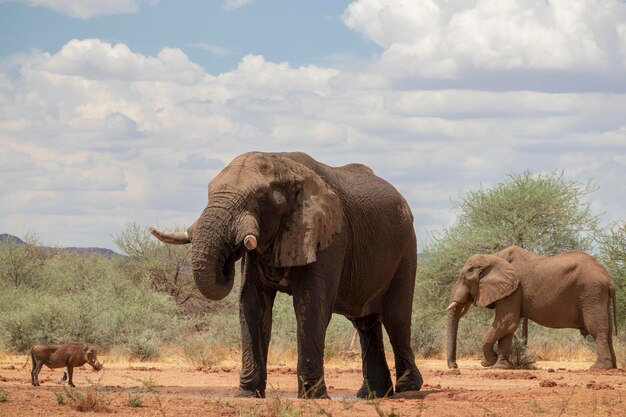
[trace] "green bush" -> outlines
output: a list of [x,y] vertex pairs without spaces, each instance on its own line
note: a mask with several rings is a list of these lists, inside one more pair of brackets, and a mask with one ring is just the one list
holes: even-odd
[[174,340],[185,323],[178,316],[176,306],[168,297],[142,285],[133,283],[121,273],[115,262],[98,256],[75,255],[61,252],[41,264],[38,271],[39,279],[30,285],[21,284],[17,286],[5,281],[0,284],[0,342],[5,349],[24,353],[35,343],[62,343],[72,341],[80,341],[97,345],[101,350],[116,346],[142,358],[155,356],[160,345]]

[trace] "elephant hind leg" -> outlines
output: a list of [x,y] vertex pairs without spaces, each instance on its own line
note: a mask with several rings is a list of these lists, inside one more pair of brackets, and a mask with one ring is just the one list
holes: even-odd
[[373,314],[362,318],[351,320],[358,331],[361,348],[363,379],[363,384],[356,394],[358,398],[368,398],[373,395],[378,398],[387,396],[393,393],[393,386],[387,362],[385,356],[383,340],[381,320],[380,315]]
[[595,329],[588,329],[590,335],[595,339],[596,345],[596,350],[597,358],[593,365],[592,363],[591,369],[611,369],[616,368],[616,359],[612,344],[612,336],[609,328],[596,331]]
[[384,301],[383,323],[388,334],[393,349],[396,369],[396,392],[413,391],[419,391],[424,383],[420,372],[415,363],[415,356],[411,346],[411,317],[413,298],[415,271],[414,259],[411,255],[407,260],[401,262],[394,278],[387,293],[387,297]]
[[594,337],[596,344],[597,360],[592,364],[591,369],[611,369],[616,368],[616,360],[614,351],[612,345],[612,338],[610,333],[604,333],[604,332]]
[[596,341],[596,347],[597,359],[591,367],[593,369],[611,369],[616,368],[616,359],[614,350],[612,344],[612,330],[610,310],[610,302],[596,304],[600,305],[605,304],[607,307],[601,310],[593,308],[593,310],[584,312],[584,319],[586,330]]

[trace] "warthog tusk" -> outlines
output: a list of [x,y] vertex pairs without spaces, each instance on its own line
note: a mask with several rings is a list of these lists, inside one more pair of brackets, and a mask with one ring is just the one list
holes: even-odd
[[255,236],[253,235],[247,235],[244,239],[243,243],[245,247],[249,250],[253,250],[256,249],[257,245],[257,240]]
[[448,311],[454,310],[458,304],[456,301],[454,301],[445,309]]

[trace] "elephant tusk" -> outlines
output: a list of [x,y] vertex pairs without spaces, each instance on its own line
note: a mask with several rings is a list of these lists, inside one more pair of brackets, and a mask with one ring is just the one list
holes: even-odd
[[192,243],[187,232],[164,232],[152,227],[149,228],[150,233],[158,239],[165,243],[172,244],[185,244]]
[[445,309],[448,311],[454,310],[458,304],[456,301],[454,301]]
[[257,248],[257,240],[255,236],[253,235],[247,235],[244,239],[243,243],[245,247],[249,250],[253,250]]
[[466,303],[463,307],[460,317],[463,317],[469,310],[471,306],[471,303]]

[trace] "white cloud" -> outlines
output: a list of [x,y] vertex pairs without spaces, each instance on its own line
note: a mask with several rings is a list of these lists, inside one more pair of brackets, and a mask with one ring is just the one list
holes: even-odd
[[[218,75],[209,74],[179,49],[165,48],[154,56],[137,53],[124,44],[111,44],[98,39],[71,40],[57,52],[21,54],[0,63],[0,231],[22,235],[29,230],[37,230],[45,241],[72,245],[111,246],[110,235],[121,231],[126,222],[184,226],[193,222],[206,203],[206,183],[231,159],[244,151],[304,151],[332,166],[362,161],[405,193],[414,211],[419,239],[455,220],[449,201],[474,187],[502,182],[510,172],[564,170],[566,177],[583,181],[592,178],[601,188],[593,197],[593,207],[606,212],[606,221],[621,219],[626,209],[626,186],[622,178],[626,159],[626,123],[622,117],[626,102],[626,90],[606,91],[594,86],[602,71],[623,76],[624,29],[599,11],[594,17],[582,12],[586,3],[576,2],[568,13],[538,14],[539,4],[522,11],[520,3],[463,2],[459,3],[356,1],[345,15],[346,22],[385,48],[385,53],[357,72],[313,65],[294,67],[286,62],[274,63],[259,55],[246,55],[234,70]],[[544,70],[548,63],[535,60],[543,54],[524,44],[515,32],[497,33],[504,18],[510,16],[512,28],[528,27],[533,36],[562,36],[563,54],[549,58],[561,64],[560,71],[580,83],[563,84],[556,93],[550,85],[535,84],[533,89],[520,88],[516,76]],[[472,74],[478,78],[434,82],[424,75],[435,68],[451,69],[447,75]],[[483,52],[445,43],[472,27],[479,32],[462,42],[486,45]],[[581,51],[568,50],[574,32],[591,43]],[[500,80],[490,77],[494,67],[506,76]],[[409,74],[407,82],[396,82],[397,74]],[[418,52],[420,67],[406,66],[415,59]],[[398,68],[389,67],[393,53],[397,58]],[[491,88],[497,80],[502,88]]]
[[349,6],[343,17],[345,23],[385,49],[380,59],[383,70],[398,76],[415,75],[438,78],[457,77],[470,71],[483,70],[491,71],[517,69],[595,71],[623,71],[626,66],[624,23],[626,19],[626,3],[616,0],[552,0],[548,2],[533,0],[469,0],[450,2],[426,0],[357,0]]
[[[100,0],[9,0],[17,2],[24,3],[30,6],[41,6],[49,8],[61,14],[67,15],[75,18],[86,19],[101,15],[128,13],[133,13],[138,11],[142,0],[108,0],[104,1]],[[159,0],[144,0],[143,2],[152,5],[157,4]]]
[[148,57],[133,52],[125,45],[120,43],[113,45],[97,39],[73,40],[69,42],[57,53],[37,65],[41,65],[41,69],[51,74],[68,75],[91,79],[108,79],[120,81],[128,80],[161,81],[174,81],[178,83],[195,84],[199,78],[207,74],[199,66],[191,62],[181,49],[165,48],[161,50],[157,57]]

